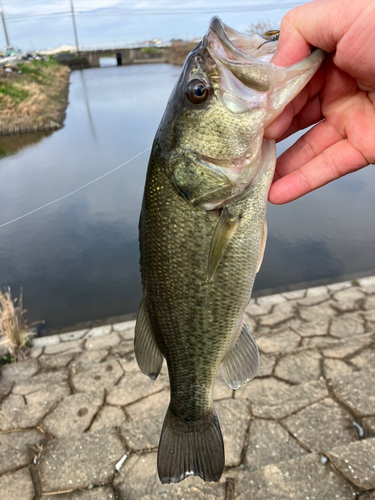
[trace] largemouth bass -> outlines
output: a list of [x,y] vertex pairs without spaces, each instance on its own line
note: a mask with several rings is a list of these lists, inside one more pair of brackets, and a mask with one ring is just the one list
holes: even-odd
[[308,58],[288,68],[277,67],[269,62],[277,47],[277,35],[271,33],[263,37],[257,35],[245,36],[226,26],[216,17],[211,21],[207,35],[189,55],[170,98],[155,138],[149,163],[140,222],[141,268],[143,295],[135,330],[135,352],[140,369],[153,380],[159,375],[165,357],[168,367],[171,397],[160,439],[158,455],[158,472],[162,483],[178,482],[190,475],[197,475],[207,481],[219,481],[224,467],[224,447],[219,423],[213,407],[213,385],[220,365],[225,380],[231,388],[237,388],[254,377],[259,367],[258,349],[243,316],[250,299],[254,278],[261,264],[267,235],[265,219],[268,193],[274,172],[276,154],[274,141],[263,139],[264,127],[275,119],[311,78],[323,59],[323,52],[317,49]]

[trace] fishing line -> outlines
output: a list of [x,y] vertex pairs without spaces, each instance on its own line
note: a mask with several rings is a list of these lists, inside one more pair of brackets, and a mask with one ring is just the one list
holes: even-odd
[[151,146],[150,146],[144,150],[125,162],[108,172],[87,183],[67,194],[56,199],[37,208],[14,219],[0,225],[0,228],[11,224],[32,214],[39,211],[68,197],[80,191],[102,179],[107,176],[113,173],[124,166],[128,164],[135,159],[151,149]]

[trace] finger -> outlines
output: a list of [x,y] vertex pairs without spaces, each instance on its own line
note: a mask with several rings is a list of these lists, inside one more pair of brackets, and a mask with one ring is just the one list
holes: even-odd
[[278,143],[291,135],[320,121],[324,118],[322,114],[320,96],[315,96],[315,97],[307,101],[300,111],[296,112],[293,109],[293,105],[289,108],[287,107],[283,113],[265,130],[264,137],[267,139],[275,139]]
[[320,93],[324,85],[325,78],[324,69],[321,67],[310,81],[294,99],[286,107],[281,115],[265,129],[265,138],[270,139],[278,139],[288,129],[292,122],[295,115],[297,115],[304,107],[308,101]]
[[308,163],[277,181],[272,185],[269,195],[269,202],[276,204],[283,204],[294,200],[344,175],[355,171],[369,164],[360,152],[353,147],[347,139],[343,140],[335,144]]
[[321,97],[317,96],[310,100],[309,100],[299,113],[294,116],[291,123],[288,128],[275,142],[279,142],[283,140],[297,132],[317,123],[324,119],[321,109],[321,103],[320,98]]
[[330,0],[316,0],[290,10],[281,21],[280,36],[277,53],[271,62],[280,66],[288,66],[299,61],[308,55],[311,50],[311,46],[321,48],[327,52],[331,52],[335,51],[337,43],[345,32],[351,20],[355,13],[352,0],[341,0],[342,5],[342,9],[337,9],[337,2]]
[[326,121],[322,121],[308,131],[301,137],[277,159],[275,178],[278,179],[287,175],[313,160],[327,149],[342,140],[343,136],[338,132]]

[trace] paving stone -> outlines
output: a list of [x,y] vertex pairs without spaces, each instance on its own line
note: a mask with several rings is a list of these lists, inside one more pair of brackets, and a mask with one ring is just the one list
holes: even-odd
[[363,370],[357,374],[353,374],[346,377],[340,377],[332,380],[332,386],[335,396],[358,416],[370,416],[375,414],[375,394],[374,390],[375,382],[375,370],[368,369],[370,370]]
[[365,493],[365,494],[360,496],[360,500],[375,500],[375,492],[371,492],[373,493]]
[[364,306],[366,310],[374,311],[375,309],[375,296],[370,296],[366,298]]
[[307,289],[306,297],[320,297],[326,295],[328,288],[325,286],[320,286],[316,287],[312,287]]
[[296,333],[290,329],[285,330],[279,330],[271,334],[263,335],[261,337],[257,337],[256,341],[259,348],[262,352],[267,353],[271,353],[288,352],[292,351],[298,347],[300,341],[300,337]]
[[41,355],[43,351],[43,347],[34,347],[30,349],[29,357],[32,359],[37,359]]
[[256,376],[257,377],[262,377],[271,375],[276,362],[276,356],[270,355],[266,355],[261,353],[260,355],[260,359],[259,370]]
[[95,328],[93,328],[86,334],[84,338],[87,339],[109,334],[111,332],[112,328],[112,326],[110,325],[107,325],[103,326],[99,326]]
[[83,393],[79,393],[66,397],[44,420],[41,427],[50,434],[57,438],[67,437],[72,434],[84,432],[89,426],[94,416],[98,411],[103,402],[104,397],[104,393],[88,395]]
[[61,342],[59,336],[57,335],[49,335],[51,336],[47,336],[38,338],[34,338],[32,343],[34,347],[43,347],[55,345],[59,344]]
[[136,360],[134,351],[129,351],[131,352],[126,353],[119,361],[125,373],[139,373],[140,369]]
[[57,495],[50,495],[42,496],[43,500],[115,500],[115,494],[112,485],[108,485],[106,486],[93,488],[85,491],[77,491],[70,493],[63,494]]
[[283,302],[287,301],[286,300],[281,294],[274,294],[276,295],[272,295],[260,297],[257,298],[257,304],[262,305],[270,305],[277,304]]
[[87,339],[85,343],[85,347],[87,350],[96,349],[108,348],[116,345],[120,342],[120,338],[118,333],[114,332],[110,333],[111,334],[91,338]]
[[343,478],[333,471],[332,467],[321,464],[319,455],[310,454],[300,458],[277,464],[271,464],[251,472],[245,472],[238,475],[238,480],[236,484],[236,500],[286,500],[290,499],[297,500],[329,500],[333,499],[346,500],[354,500],[356,494]]
[[273,304],[268,304],[260,305],[254,304],[247,307],[246,312],[249,316],[254,317],[265,315],[269,314],[273,306]]
[[371,276],[369,277],[362,278],[356,281],[360,282],[359,283],[361,287],[366,288],[375,285],[375,276]]
[[328,290],[332,292],[338,292],[336,291],[347,289],[352,287],[353,286],[351,281],[346,281],[337,283],[327,285]]
[[371,336],[365,335],[366,336],[359,337],[343,342],[339,342],[337,345],[323,351],[324,356],[332,358],[340,359],[353,354],[364,347],[373,343],[373,340]]
[[206,500],[219,499],[224,500],[224,482],[216,483],[202,483],[201,479],[197,477],[189,477],[177,484],[162,484],[159,479],[157,473],[157,463],[156,452],[140,454],[131,454],[126,461],[119,474],[116,475],[114,481],[114,487],[119,499],[150,499],[154,500],[167,498],[168,500],[178,498],[189,500]]
[[345,444],[358,440],[358,434],[357,430],[353,424],[353,418],[336,403],[327,397],[326,399],[310,406],[287,418],[283,421],[289,430],[297,439],[311,450],[315,452],[324,452],[328,451],[336,446],[340,443]]
[[339,291],[334,294],[334,299],[337,301],[336,308],[342,312],[358,309],[359,305],[359,301],[364,298],[364,294],[359,287],[353,287],[346,290]]
[[279,419],[291,414],[328,396],[328,393],[324,382],[320,380],[292,386],[284,382],[271,378],[255,379],[249,383],[243,386],[235,392],[235,398],[246,398],[250,400],[252,413],[257,417]]
[[299,312],[300,310],[300,317],[304,320],[310,322],[315,322],[318,320],[326,320],[332,318],[338,314],[332,309],[331,304],[334,302],[330,300],[322,304],[316,306],[306,307],[300,307]]
[[73,341],[78,340],[83,338],[84,336],[88,331],[88,329],[81,329],[83,330],[79,330],[65,333],[59,335],[60,338],[62,342]]
[[90,428],[91,431],[95,432],[99,430],[104,428],[119,427],[123,425],[126,420],[125,414],[121,408],[117,407],[110,406],[106,406],[101,409]]
[[76,392],[99,392],[105,389],[110,390],[120,379],[124,374],[122,369],[117,361],[112,361],[108,362],[104,362],[93,366],[93,368],[72,375],[72,383]]
[[276,422],[265,420],[254,419],[250,425],[250,432],[248,448],[246,452],[245,465],[247,468],[254,469],[266,465],[290,460],[302,456],[306,452],[288,432]]
[[88,370],[89,369],[94,367],[103,361],[106,356],[108,355],[108,351],[104,349],[89,351],[82,352],[76,360],[72,363],[70,367],[73,374]]
[[375,369],[375,348],[371,347],[362,351],[361,353],[350,359],[350,362],[360,369],[368,368],[369,367]]
[[362,490],[370,490],[375,489],[375,438],[370,438],[344,446],[337,447],[326,454],[338,470],[356,486]]
[[114,331],[119,332],[121,332],[134,329],[136,324],[136,320],[133,320],[129,321],[118,323],[112,325]]
[[57,440],[53,440],[48,443],[39,463],[38,468],[41,479],[41,485],[43,493],[81,488],[87,488],[91,485],[102,485],[111,482],[115,471],[115,464],[121,459],[125,452],[124,446],[116,432],[110,428],[94,433],[90,432]]
[[13,383],[19,380],[26,379],[36,374],[40,369],[38,361],[33,359],[31,359],[26,361],[17,363],[12,363],[4,365],[0,368],[0,395],[1,393],[1,387],[6,384]]
[[1,475],[13,469],[26,466],[32,461],[35,451],[33,448],[41,444],[46,438],[46,436],[38,430],[33,429],[17,432],[13,432],[4,434],[0,434],[0,475]]
[[337,359],[333,359],[325,358],[324,361],[324,369],[325,377],[329,379],[335,378],[339,378],[348,376],[352,374],[354,370],[352,366],[341,360]]
[[66,353],[75,353],[80,352],[82,351],[83,341],[81,340],[74,340],[76,341],[63,342],[56,345],[47,346],[44,350],[44,354],[52,355]]
[[138,402],[128,407],[127,411],[129,418],[122,426],[124,436],[129,447],[134,450],[142,450],[154,448],[158,446],[160,436],[165,416],[169,403],[169,396],[168,391],[162,391]]
[[29,471],[25,468],[13,473],[7,474],[1,477],[0,478],[0,490],[2,498],[9,500],[20,500],[20,492],[22,492],[22,500],[34,500],[35,492],[34,488]]
[[51,355],[46,356],[46,355],[41,356],[39,359],[40,364],[42,368],[47,369],[54,369],[61,368],[65,367],[71,362],[75,355],[74,353],[69,353],[67,354],[63,354],[51,356]]
[[107,403],[119,406],[124,406],[135,402],[145,397],[155,393],[168,386],[168,382],[166,374],[162,372],[160,374],[156,381],[153,381],[143,373],[139,372],[140,373],[132,373],[126,374],[119,384],[110,391],[106,399]]
[[364,321],[360,314],[356,313],[348,313],[333,319],[330,329],[330,335],[339,338],[343,339],[347,338],[351,338],[356,335],[360,335],[365,332]]
[[231,399],[229,400],[222,400],[215,403],[215,408],[219,421],[223,436],[225,451],[225,466],[238,466],[241,461],[241,456],[245,441],[245,437],[250,419],[250,414],[248,404],[246,401],[240,399],[236,400]]
[[275,375],[283,379],[297,384],[319,379],[321,374],[320,367],[321,355],[318,353],[310,351],[308,352],[301,352],[284,356],[278,362],[275,369]]
[[29,428],[37,426],[39,422],[50,410],[57,401],[70,394],[70,389],[67,383],[56,384],[52,386],[47,386],[25,396],[11,394],[2,404],[0,408],[0,430],[5,431],[21,428]]
[[225,382],[222,377],[221,372],[219,369],[219,373],[216,378],[214,386],[214,400],[218,400],[232,398],[233,396],[233,391]]
[[304,297],[306,293],[306,289],[300,289],[302,290],[298,290],[286,292],[281,294],[282,296],[288,300],[290,300],[299,299]]
[[363,313],[363,316],[367,322],[368,323],[367,326],[370,331],[374,331],[375,316],[375,312],[374,310],[370,310]]
[[126,340],[128,341],[123,341],[119,344],[111,348],[111,355],[114,356],[122,357],[126,358],[127,354],[134,352],[134,340]]
[[320,317],[316,317],[316,319],[311,321],[306,321],[298,319],[292,320],[290,323],[290,325],[296,333],[303,337],[310,337],[323,336],[327,335],[330,321],[329,317],[324,316]]
[[317,336],[315,337],[307,337],[303,338],[301,343],[301,347],[305,348],[309,348],[318,347],[322,348],[334,345],[340,342],[336,339],[331,337],[325,336]]
[[365,432],[365,437],[367,438],[371,437],[375,437],[375,417],[367,417],[369,418],[365,418],[362,420],[363,428]]
[[53,386],[53,385],[62,383],[68,379],[69,374],[66,369],[60,369],[62,370],[51,372],[43,372],[36,375],[27,379],[19,380],[15,385],[12,391],[14,394],[27,395],[34,392],[38,390],[42,390],[45,388]]
[[295,307],[296,305],[294,301],[289,301],[287,302],[283,302],[275,305],[271,314],[268,314],[259,318],[259,324],[264,327],[268,326],[269,327],[273,327],[288,320],[293,318],[295,315]]

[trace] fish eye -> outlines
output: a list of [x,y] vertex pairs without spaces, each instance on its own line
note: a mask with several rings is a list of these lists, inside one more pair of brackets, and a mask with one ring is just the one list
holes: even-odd
[[209,89],[207,88],[205,83],[197,79],[192,79],[189,83],[187,87],[187,94],[189,101],[195,104],[199,104],[205,102],[209,94]]

